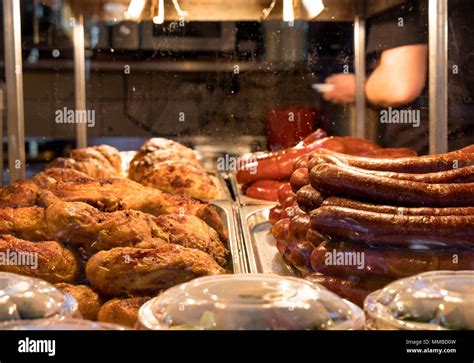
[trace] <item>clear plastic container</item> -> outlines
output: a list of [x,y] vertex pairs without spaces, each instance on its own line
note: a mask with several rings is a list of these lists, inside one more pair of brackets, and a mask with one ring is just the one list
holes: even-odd
[[0,322],[5,321],[29,319],[36,319],[54,317],[73,317],[80,316],[77,303],[73,297],[62,292],[57,289],[52,285],[43,280],[5,272],[0,272]]
[[372,330],[419,330],[474,329],[474,271],[432,271],[396,281],[379,290],[374,292],[367,297],[364,304],[366,315],[366,328]]
[[40,319],[16,321],[0,324],[0,330],[129,330],[125,327],[118,325],[109,323],[97,322],[87,320],[70,318],[58,319]]
[[153,330],[180,329],[213,330],[340,330],[362,329],[364,325],[364,316],[361,309],[346,302],[336,295],[319,285],[311,283],[302,279],[262,274],[249,274],[247,275],[226,275],[203,277],[172,288],[144,304],[139,311],[138,328]]

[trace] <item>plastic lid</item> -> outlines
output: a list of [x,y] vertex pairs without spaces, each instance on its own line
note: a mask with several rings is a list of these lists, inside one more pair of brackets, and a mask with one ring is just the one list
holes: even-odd
[[52,285],[43,280],[5,272],[0,272],[0,321],[4,321],[26,319],[36,319],[57,316],[73,316],[77,311],[77,303],[71,296],[67,296]]
[[96,322],[87,320],[70,318],[60,319],[51,318],[53,319],[41,319],[17,321],[0,324],[0,330],[129,330],[126,328],[119,325],[108,323]]
[[432,271],[396,281],[379,290],[374,292],[367,297],[364,304],[368,322],[368,328],[379,329],[428,330],[461,329],[474,329],[474,279],[474,271]]
[[297,329],[336,330],[361,329],[364,324],[363,312],[359,308],[349,305],[343,300],[323,287],[301,279],[262,274],[249,274],[247,275],[226,275],[202,277],[169,289],[159,296],[145,303],[139,311],[139,327],[152,330],[171,329],[226,330],[293,330]]

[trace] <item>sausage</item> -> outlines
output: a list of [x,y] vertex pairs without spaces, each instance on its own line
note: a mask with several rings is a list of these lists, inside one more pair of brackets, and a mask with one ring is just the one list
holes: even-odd
[[315,248],[311,256],[311,264],[314,271],[333,276],[376,276],[394,279],[406,277],[428,271],[443,270],[474,270],[474,252],[467,250],[433,250],[429,251],[392,248],[373,248],[357,244],[340,242],[326,242]]
[[303,139],[303,144],[305,144],[306,145],[311,143],[320,139],[327,138],[328,136],[327,132],[324,130],[320,128],[318,128],[318,129]]
[[285,218],[280,220],[274,225],[273,226],[271,230],[272,236],[277,240],[287,240],[289,231],[290,218]]
[[[407,180],[428,183],[434,184],[457,183],[469,183],[474,182],[474,166],[468,166],[460,168],[437,172],[420,174],[391,172],[383,171],[370,170],[359,168],[353,168],[360,172],[368,175],[372,175],[380,177],[386,177],[399,180]],[[311,168],[320,164],[327,163],[352,168],[333,155],[327,154],[315,154],[308,163]]]
[[400,215],[420,215],[433,216],[466,215],[474,215],[474,207],[450,208],[414,208],[396,207],[385,205],[378,205],[366,203],[344,198],[336,197],[329,197],[322,202],[322,206],[337,206],[379,213],[384,213]]
[[298,145],[292,148],[281,150],[270,154],[253,162],[240,162],[244,167],[237,171],[236,178],[239,183],[248,183],[263,179],[276,180],[282,180],[290,178],[293,171],[295,161],[301,156],[318,149],[328,149],[343,153],[354,154],[380,149],[378,145],[366,140],[350,137],[329,137],[317,140],[307,145],[302,146]]
[[[455,169],[468,166],[474,165],[474,153],[470,153],[463,151],[455,151],[445,154],[432,155],[415,157],[393,158],[372,158],[368,157],[352,156],[334,152],[326,151],[325,153],[335,157],[345,164],[363,169],[404,173],[412,173],[416,174],[437,172]],[[318,155],[317,152],[312,155]]]
[[287,208],[291,207],[295,207],[296,205],[296,195],[293,195],[289,197],[284,201],[281,204],[282,209],[284,210]]
[[278,189],[284,184],[277,181],[271,180],[258,180],[249,186],[245,191],[245,195],[250,198],[260,199],[264,200],[273,201],[278,201]]
[[295,170],[291,176],[290,181],[291,188],[294,193],[298,193],[296,192],[304,186],[309,184],[308,169],[306,168],[302,168]]
[[406,148],[382,148],[384,149],[371,150],[364,153],[360,153],[359,156],[364,156],[372,158],[393,158],[410,157],[417,156],[417,152],[412,149]]
[[319,207],[323,203],[323,198],[319,192],[314,188],[310,185],[306,185],[299,190],[296,195],[296,198],[298,205],[303,211],[308,213],[313,210]]
[[269,223],[273,225],[278,222],[281,218],[282,209],[280,206],[276,206],[272,208],[271,207],[269,214]]
[[292,240],[296,240],[301,241],[306,239],[307,232],[311,227],[311,222],[310,215],[306,214],[304,215],[298,215],[292,218],[289,224],[288,238]]
[[312,271],[311,262],[311,256],[314,249],[315,248],[309,241],[289,240],[287,245],[286,252],[285,256],[288,260],[295,268],[301,272],[306,273]]
[[294,170],[296,170],[300,168],[308,168],[309,156],[311,155],[308,153],[297,158],[294,164]]
[[295,196],[295,193],[293,193],[292,189],[289,183],[283,183],[278,189],[278,201],[282,204],[290,197]]
[[444,184],[431,184],[412,181],[394,179],[365,174],[357,169],[328,164],[322,164],[314,166],[310,173],[310,182],[313,187],[325,195],[342,196],[390,204],[417,207],[421,206],[434,207],[453,207],[474,206],[474,183]]
[[334,239],[339,239],[344,241],[363,242],[370,244],[395,245],[425,245],[462,246],[473,247],[474,241],[474,215],[427,216],[423,215],[404,215],[384,214],[341,207],[325,206],[311,212],[311,228]]
[[317,231],[313,230],[315,229],[310,228],[307,232],[306,236],[306,240],[307,240],[313,244],[315,246],[317,246],[324,242],[327,242],[328,240],[329,239]]
[[281,216],[282,220],[284,218],[290,218],[290,219],[297,215],[304,215],[305,213],[296,205],[294,206],[288,207],[283,210]]
[[345,278],[332,276],[328,276],[313,272],[306,275],[303,278],[313,283],[319,284],[343,298],[348,300],[361,307],[362,307],[366,296],[372,292],[382,288],[392,281],[392,280],[373,277],[370,278],[366,277],[363,279],[356,277]]

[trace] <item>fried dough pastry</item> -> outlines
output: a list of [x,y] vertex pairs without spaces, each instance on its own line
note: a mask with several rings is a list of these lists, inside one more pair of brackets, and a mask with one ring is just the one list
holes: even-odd
[[60,168],[52,167],[54,168],[49,168],[44,171],[39,173],[34,176],[33,181],[37,184],[42,188],[47,189],[53,186],[58,182],[76,182],[80,180],[92,180],[94,179],[85,174],[81,172],[74,169]]
[[188,158],[196,158],[193,150],[173,140],[162,138],[151,138],[144,143],[140,148],[138,153],[143,154],[153,152],[159,150],[177,150],[179,151]]
[[32,180],[21,180],[6,186],[0,189],[0,208],[4,208],[11,207],[11,208],[28,207],[34,206],[40,193],[42,192],[42,188],[38,185]]
[[185,247],[197,249],[208,253],[220,266],[225,266],[227,261],[228,250],[220,240],[217,232],[200,219],[194,216],[188,215],[169,214],[156,217],[155,221],[160,228],[169,235],[169,243],[178,244]]
[[119,210],[135,210],[151,214],[156,216],[166,214],[187,214],[194,215],[202,219],[218,233],[221,240],[226,241],[228,237],[222,221],[213,206],[195,199],[182,195],[171,195],[153,188],[147,187],[125,178],[114,178],[110,179],[98,179],[91,181],[82,180],[73,183],[69,182],[64,183],[60,182],[50,189],[56,196],[65,201],[75,202],[80,201],[95,206],[101,210],[109,212]]
[[83,285],[75,285],[67,283],[59,283],[54,285],[59,289],[71,295],[77,302],[79,311],[84,319],[95,321],[102,304],[102,300],[97,293],[92,290],[89,286]]
[[76,149],[72,150],[70,157],[66,158],[57,158],[50,163],[47,168],[58,168],[73,169],[83,173],[93,178],[103,178],[120,176],[121,172],[121,158],[117,149],[107,145],[96,146]]
[[155,189],[147,187],[125,178],[97,179],[79,179],[72,182],[53,182],[50,177],[51,184],[39,186],[34,180],[20,181],[0,189],[0,208],[13,207],[11,208],[29,207],[43,204],[40,198],[46,189],[62,200],[70,202],[84,202],[106,212],[111,212],[119,210],[134,210],[155,215],[170,214],[174,213],[196,215],[217,231],[221,240],[227,241],[227,234],[222,221],[213,206],[190,197],[179,195],[174,196]]
[[66,282],[74,282],[79,275],[80,271],[80,263],[75,253],[58,242],[53,241],[37,242],[26,241],[9,235],[4,235],[0,237],[0,248],[1,258],[6,260],[0,264],[0,270],[43,279],[51,283]]
[[53,239],[48,232],[44,209],[40,207],[30,207],[26,208],[0,208],[0,234],[9,234],[31,241],[44,241]]
[[132,328],[136,325],[138,318],[138,312],[141,306],[152,298],[148,297],[133,297],[123,299],[115,298],[106,302],[101,308],[97,316],[98,321],[117,324]]
[[196,198],[209,200],[218,198],[218,191],[216,186],[213,181],[207,173],[202,167],[191,164],[185,161],[175,161],[171,161],[159,162],[148,168],[148,172],[143,172],[142,178],[134,178],[132,174],[130,178],[146,186],[152,187],[173,194],[186,194]]
[[157,138],[146,141],[130,163],[129,174],[129,178],[144,185],[153,187],[172,194],[186,194],[196,198],[205,199],[214,199],[218,198],[218,191],[213,181],[202,167],[192,150],[180,144],[170,140]]
[[166,244],[155,249],[143,249],[126,247],[113,249],[99,252],[90,258],[86,266],[86,276],[94,289],[105,295],[118,296],[141,295],[156,295],[159,291],[201,276],[221,274],[225,272],[210,256],[199,250],[187,248],[173,244]]
[[167,149],[165,150],[156,150],[152,152],[140,152],[136,154],[130,163],[128,174],[129,178],[136,181],[142,179],[150,170],[153,166],[166,161],[184,161],[190,164],[198,167],[202,166],[199,161],[191,150],[191,154],[180,149]]
[[168,242],[168,234],[158,227],[152,215],[133,210],[118,211],[109,213],[104,213],[85,203],[57,201],[48,206],[45,212],[45,217],[49,234],[51,238],[78,246],[82,246],[88,253],[119,247],[132,247],[140,243],[147,243],[152,246],[156,246]]

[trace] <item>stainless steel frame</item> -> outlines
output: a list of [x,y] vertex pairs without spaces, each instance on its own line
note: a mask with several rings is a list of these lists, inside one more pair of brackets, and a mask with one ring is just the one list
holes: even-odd
[[366,69],[365,65],[366,57],[366,50],[365,41],[366,37],[365,20],[358,16],[356,16],[354,23],[354,63],[356,83],[356,90],[355,107],[356,115],[352,118],[351,133],[354,136],[362,138],[366,138],[367,134],[366,125],[366,108],[365,95]]
[[430,153],[444,153],[448,151],[448,90],[447,92],[448,76],[448,0],[429,0],[429,113],[430,133],[429,137],[430,145]]
[[0,142],[1,140],[0,149],[0,186],[4,185],[3,184],[3,116],[4,104],[3,91],[2,84],[0,84]]
[[[75,87],[75,106],[78,111],[86,110],[86,85],[85,62],[85,48],[83,15],[79,14],[75,19],[73,34],[74,52],[74,65]],[[87,123],[81,123],[76,121],[76,147],[79,148],[87,147]]]
[[24,117],[23,81],[22,60],[21,23],[20,0],[3,0],[4,34],[5,69],[6,87],[8,143],[9,179],[10,183],[16,181],[25,177]]

